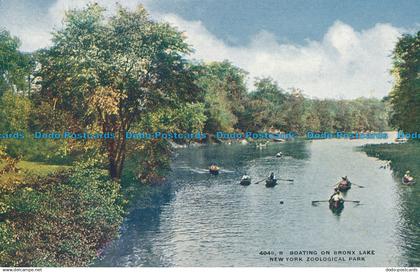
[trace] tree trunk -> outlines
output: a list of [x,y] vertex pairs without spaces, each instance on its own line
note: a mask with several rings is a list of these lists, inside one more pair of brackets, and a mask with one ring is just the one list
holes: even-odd
[[120,177],[119,168],[116,161],[110,156],[109,159],[109,174],[112,179],[119,179]]
[[[122,174],[125,158],[126,146],[126,142],[124,137],[116,137],[116,139],[108,139],[106,144],[107,146],[108,153],[109,169],[109,174],[111,178],[116,179],[120,179]],[[120,134],[124,135],[126,133],[124,132]],[[117,135],[120,136],[122,135]]]
[[[128,117],[122,118],[124,117],[119,118],[119,122],[114,119],[109,115],[105,114],[102,121],[102,127],[103,133],[114,132],[114,139],[105,139],[105,145],[108,153],[108,157],[109,165],[108,167],[110,178],[120,180],[122,175],[124,163],[126,156],[126,141],[125,137],[126,133],[129,129],[130,118]],[[102,116],[101,110],[99,110],[100,116]],[[120,110],[119,116],[123,115]]]

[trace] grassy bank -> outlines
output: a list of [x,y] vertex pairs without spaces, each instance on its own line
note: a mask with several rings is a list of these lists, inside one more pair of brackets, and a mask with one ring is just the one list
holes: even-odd
[[[71,168],[70,166],[66,165],[58,165],[48,164],[41,162],[20,161],[16,164],[19,171],[0,174],[0,190],[7,191],[13,191],[15,187],[23,186],[27,183],[31,183],[31,177],[38,176],[46,176],[55,172],[60,171],[67,170]],[[0,162],[0,170],[5,166],[5,162]]]
[[117,235],[123,216],[123,201],[119,184],[111,180],[103,169],[99,169],[92,166],[80,165],[70,168],[66,167],[24,162],[19,163],[20,171],[16,173],[9,173],[0,177],[0,242],[0,265],[5,266],[84,266],[91,263],[105,244]]
[[403,176],[406,170],[410,170],[412,174],[416,179],[420,179],[420,165],[419,161],[420,155],[420,142],[409,142],[401,144],[376,144],[366,145],[361,149],[364,151],[370,156],[378,158],[382,160],[386,160],[391,161],[390,163],[391,167],[398,176]]

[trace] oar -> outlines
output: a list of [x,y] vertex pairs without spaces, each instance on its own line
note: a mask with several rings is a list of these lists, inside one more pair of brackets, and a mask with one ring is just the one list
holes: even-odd
[[325,202],[329,202],[329,200],[315,200],[317,201],[312,201],[312,204],[316,203]]
[[259,181],[255,182],[255,184],[259,184],[261,182],[267,180],[265,178]]
[[[317,201],[312,201],[312,204],[314,204],[322,202],[329,202],[329,200],[315,200]],[[344,200],[344,202],[361,203],[359,202],[361,201],[348,200]]]
[[289,181],[295,181],[292,179],[288,179],[278,178],[278,180]]
[[344,202],[349,202],[356,203],[360,203],[360,201],[348,200],[344,200]]
[[365,188],[365,186],[363,186],[353,183],[350,184],[355,185],[359,187],[360,188]]

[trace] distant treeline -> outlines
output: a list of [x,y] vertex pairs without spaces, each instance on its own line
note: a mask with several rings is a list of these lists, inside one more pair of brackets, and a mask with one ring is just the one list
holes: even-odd
[[205,123],[205,131],[211,133],[218,131],[266,131],[272,129],[283,131],[291,131],[301,134],[311,131],[324,131],[328,132],[339,131],[382,131],[388,128],[388,107],[385,102],[376,98],[360,98],[352,100],[336,99],[312,99],[305,97],[304,92],[298,89],[286,91],[279,86],[277,82],[268,77],[255,80],[254,88],[250,90],[246,88],[246,72],[232,65],[228,61],[205,64],[201,64],[200,68],[205,72],[199,78],[198,83],[205,91],[204,101],[206,122]]

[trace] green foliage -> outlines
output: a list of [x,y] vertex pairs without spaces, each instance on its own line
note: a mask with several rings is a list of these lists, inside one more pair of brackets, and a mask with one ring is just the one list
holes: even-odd
[[0,98],[0,131],[7,133],[13,133],[19,131],[24,131],[28,129],[29,121],[31,110],[31,101],[27,97],[17,94],[12,93],[11,91],[6,91]]
[[306,103],[305,99],[302,92],[298,89],[294,89],[291,94],[287,96],[286,104],[284,108],[283,115],[284,124],[283,129],[287,131],[291,131],[301,133],[305,133],[305,128],[304,119],[305,111],[307,110]]
[[202,132],[206,120],[204,104],[200,103],[183,103],[177,109],[165,108],[159,109],[153,112],[146,114],[144,118],[136,124],[134,128],[139,131],[149,132],[152,133],[157,131],[164,132],[194,133]]
[[[0,129],[0,133],[11,133],[20,132],[25,134],[24,139],[2,139],[1,143],[5,148],[8,155],[14,158],[20,158],[28,160],[59,163],[70,163],[72,160],[70,155],[71,151],[69,150],[68,141],[64,141],[60,140],[56,141],[35,139],[29,130],[42,130],[42,126],[36,125],[36,120],[42,119],[44,120],[53,121],[52,115],[56,116],[57,112],[52,111],[48,109],[38,107],[34,108],[33,103],[29,97],[19,93],[14,93],[10,91],[6,91],[0,98]],[[60,115],[65,118],[59,119],[60,124],[66,123],[65,115]],[[47,131],[53,130],[55,126],[47,127]],[[46,113],[52,113],[46,117]]]
[[0,263],[5,266],[77,266],[89,264],[104,244],[115,236],[122,220],[123,210],[123,203],[118,184],[110,180],[103,170],[84,165],[80,165],[70,172],[63,172],[43,177],[26,177],[32,181],[26,183],[24,187],[20,187],[4,196],[0,201],[7,208],[1,213],[0,232],[1,245],[0,252]]
[[420,32],[416,32],[418,33],[413,35],[405,34],[398,42],[393,53],[394,66],[392,72],[395,78],[395,84],[390,94],[393,111],[391,122],[396,128],[404,130],[406,132],[416,132],[420,131]]
[[244,104],[247,98],[247,93],[245,81],[246,72],[227,61],[221,62],[213,62],[199,65],[201,73],[197,81],[198,86],[206,92],[202,102],[205,104],[205,112],[207,119],[205,126],[205,130],[211,133],[218,131],[232,131],[235,129],[242,129],[242,122],[245,112]]
[[223,89],[222,83],[216,80],[206,83],[206,91],[205,100],[207,120],[205,129],[210,133],[214,133],[217,131],[225,131],[229,132],[232,131],[234,126],[237,122],[237,118],[232,112],[231,106],[228,101],[227,96]]
[[286,95],[283,90],[279,87],[277,83],[270,78],[262,78],[256,80],[254,84],[255,88],[255,91],[249,94],[249,98],[245,104],[245,121],[243,121],[243,125],[247,130],[256,131],[267,129],[273,127],[280,128],[284,128],[283,112]]
[[220,84],[219,90],[225,95],[233,115],[235,115],[238,119],[238,125],[240,129],[241,116],[244,111],[244,102],[247,98],[247,89],[245,83],[245,79],[247,72],[233,65],[228,61],[226,60],[222,62],[213,62],[206,65],[205,66],[206,73],[208,77],[211,77]]
[[31,68],[31,60],[29,55],[19,52],[18,49],[20,45],[20,41],[16,37],[12,37],[9,32],[4,30],[0,29],[0,96],[7,91],[14,91],[12,92],[27,90],[28,88],[27,78],[30,74]]
[[202,132],[207,118],[205,115],[205,106],[201,103],[188,103],[183,105],[175,111],[175,119],[174,123],[177,124],[177,131],[184,133],[195,133]]
[[[195,133],[202,132],[206,119],[204,105],[201,103],[186,103],[175,109],[164,108],[148,114],[139,122],[133,127],[133,131],[139,131],[151,133],[157,132],[180,133]],[[142,141],[141,144],[131,141],[128,142],[128,148],[136,151],[130,160],[136,160],[135,167],[131,168],[136,172],[129,175],[135,176],[143,182],[151,182],[153,183],[162,181],[164,176],[170,168],[171,154],[171,147],[167,139],[154,139],[150,140]],[[188,143],[192,141],[190,138],[186,140],[174,140],[179,143]]]
[[130,170],[135,171],[135,175],[137,179],[143,183],[156,184],[162,183],[165,179],[165,175],[167,174],[170,169],[170,165],[172,152],[171,151],[171,147],[167,141],[162,139],[153,139],[144,144],[144,145],[137,155],[130,159],[135,161],[136,167]]
[[274,106],[280,107],[286,100],[286,95],[283,89],[281,89],[278,85],[278,83],[271,78],[267,77],[269,78],[260,78],[256,79],[255,84],[254,82],[255,90],[252,94],[253,99],[264,99],[273,103],[273,107]]

